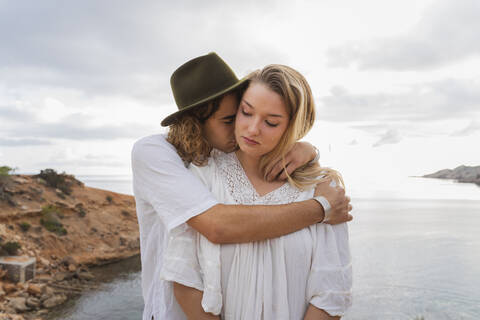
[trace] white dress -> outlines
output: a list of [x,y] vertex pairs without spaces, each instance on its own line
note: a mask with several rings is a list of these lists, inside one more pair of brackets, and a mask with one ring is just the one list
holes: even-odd
[[[250,243],[218,245],[213,244],[186,224],[181,225],[171,232],[161,275],[163,279],[180,283],[204,291],[202,305],[205,311],[222,315],[222,319],[241,320],[272,319],[298,320],[303,319],[309,303],[333,315],[343,315],[351,304],[352,272],[347,223],[337,225],[317,224],[278,238]],[[259,196],[248,179],[235,153],[225,154],[221,153],[209,160],[209,165],[202,167],[191,166],[191,170],[204,182],[220,202],[227,204],[271,205],[288,203],[310,199],[313,195],[313,190],[301,191],[293,187],[288,183],[263,196]]]

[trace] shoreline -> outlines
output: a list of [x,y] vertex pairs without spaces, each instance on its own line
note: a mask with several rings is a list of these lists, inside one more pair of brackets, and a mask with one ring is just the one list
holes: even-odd
[[5,274],[0,274],[0,319],[43,319],[52,309],[81,294],[86,290],[95,289],[95,278],[90,268],[109,264],[139,255],[139,233],[133,196],[95,188],[87,187],[72,176],[56,174],[62,177],[68,188],[55,188],[37,175],[11,175],[4,177],[0,202],[0,245],[16,243],[19,247],[14,256],[27,256],[36,258],[36,277],[23,283],[14,283],[7,280]]

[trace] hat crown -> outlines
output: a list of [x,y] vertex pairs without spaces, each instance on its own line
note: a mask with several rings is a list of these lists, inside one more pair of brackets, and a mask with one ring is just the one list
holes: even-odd
[[179,110],[198,103],[236,84],[239,80],[230,68],[216,53],[213,52],[206,55],[198,57],[187,62],[174,71],[170,80],[171,86],[175,101]]

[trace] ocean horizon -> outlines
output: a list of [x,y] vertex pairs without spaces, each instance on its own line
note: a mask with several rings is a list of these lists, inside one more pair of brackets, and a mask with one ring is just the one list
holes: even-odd
[[[393,176],[389,178],[372,177],[362,177],[353,178],[345,177],[346,191],[352,199],[377,199],[406,200],[469,200],[480,201],[480,186],[472,183],[461,183],[451,180],[418,177],[400,176]],[[125,194],[133,195],[132,176],[128,174],[121,175],[75,175],[77,179],[85,183],[86,186],[103,189]]]

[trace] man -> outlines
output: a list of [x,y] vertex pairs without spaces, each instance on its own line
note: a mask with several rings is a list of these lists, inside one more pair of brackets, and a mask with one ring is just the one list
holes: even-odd
[[[179,111],[162,120],[162,126],[171,125],[169,136],[155,135],[143,138],[136,142],[132,151],[133,184],[139,222],[142,268],[142,286],[145,305],[143,320],[160,319],[185,320],[185,316],[174,298],[172,284],[159,279],[168,232],[183,223],[187,223],[214,243],[233,243],[257,241],[284,235],[322,221],[334,224],[351,220],[349,199],[341,188],[332,188],[327,183],[317,186],[315,194],[321,198],[277,206],[220,205],[202,183],[188,171],[183,160],[203,164],[213,148],[230,153],[236,146],[232,143],[234,118],[237,102],[234,92],[242,87],[243,81],[238,79],[233,72],[217,54],[213,53],[191,60],[180,67],[172,74],[171,85]],[[286,156],[287,170],[291,172],[315,158],[314,148],[310,144],[300,143]],[[175,139],[191,139],[206,145],[204,154],[189,154],[186,143],[178,144]],[[196,121],[198,130],[189,136],[179,134],[185,121]],[[281,162],[272,167],[270,177],[284,178]],[[232,111],[219,115],[219,109]]]

